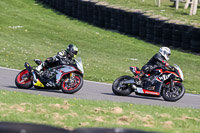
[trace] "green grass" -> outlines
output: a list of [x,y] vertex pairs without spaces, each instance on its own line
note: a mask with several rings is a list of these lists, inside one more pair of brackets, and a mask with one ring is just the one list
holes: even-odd
[[[129,66],[137,66],[141,68],[154,54],[158,52],[160,46],[153,45],[140,40],[113,32],[104,30],[70,18],[48,8],[45,8],[37,3],[33,0],[17,0],[19,1],[11,0],[1,0],[0,5],[0,66],[18,69],[23,69],[24,62],[28,62],[32,65],[35,65],[32,59],[38,58],[44,61],[47,57],[54,56],[59,51],[66,48],[69,43],[72,43],[77,45],[79,49],[79,56],[82,57],[84,65],[85,73],[84,79],[96,81],[112,83],[117,77],[124,75],[132,75],[129,70]],[[200,73],[199,69],[200,63],[200,57],[191,53],[183,52],[177,49],[172,49],[172,54],[169,64],[178,64],[183,71],[185,80],[183,83],[185,85],[186,91],[191,93],[200,94]]]
[[[34,65],[33,59],[38,58],[43,60],[50,56],[54,55],[59,51],[66,48],[69,43],[75,43],[79,48],[79,54],[82,58],[84,63],[85,73],[84,79],[105,82],[111,82],[119,76],[126,74],[130,75],[129,66],[135,65],[141,67],[159,50],[159,47],[134,38],[107,31],[70,18],[60,14],[48,8],[44,8],[33,0],[0,0],[0,66],[18,69],[23,69],[23,65],[25,61]],[[94,101],[74,99],[66,99],[47,97],[36,95],[4,91],[0,91],[0,121],[25,122],[31,122],[52,125],[68,129],[80,127],[118,127],[139,129],[148,131],[169,132],[199,132],[200,113],[200,109],[178,108],[173,108],[153,106],[140,105],[124,103],[117,103],[105,101]],[[176,63],[182,68],[185,76],[184,84],[188,92],[196,93],[200,93],[200,85],[199,81],[200,73],[199,68],[200,64],[200,60],[199,56],[189,53],[185,53],[173,48],[170,63],[172,64]]]
[[163,16],[169,19],[170,20],[176,20],[176,23],[183,23],[197,27],[200,27],[200,16],[199,18],[200,12],[200,6],[198,6],[197,13],[196,15],[192,15],[192,16],[189,15],[190,11],[190,8],[186,9],[184,9],[185,3],[180,2],[179,4],[179,8],[177,11],[175,7],[173,7],[173,2],[170,2],[170,0],[161,0],[161,6],[159,7],[158,8],[155,4],[155,0],[145,0],[143,3],[142,0],[97,0],[99,1],[103,1],[108,3],[111,5],[116,5],[120,6],[124,8],[134,9],[138,9],[145,12],[150,15],[156,15]]
[[48,97],[23,93],[6,91],[0,91],[0,121],[24,122],[28,123],[32,123],[45,124],[68,129],[72,129],[82,127],[97,127],[114,128],[118,127],[121,128],[140,129],[138,130],[153,131],[167,133],[177,132],[186,133],[188,132],[193,133],[197,133],[200,129],[199,125],[200,119],[200,109],[180,108],[173,108],[153,106],[131,104],[127,103],[120,103],[104,101],[95,101],[75,99],[68,99]]

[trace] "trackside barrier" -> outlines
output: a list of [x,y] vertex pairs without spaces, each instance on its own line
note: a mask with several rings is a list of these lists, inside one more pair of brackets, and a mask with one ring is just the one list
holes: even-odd
[[111,30],[141,39],[151,43],[178,48],[196,53],[200,53],[200,28],[198,28],[191,26],[172,22],[169,20],[160,16],[152,16],[145,13],[139,10],[127,9],[117,6],[109,5],[105,2],[99,2],[96,0],[35,0],[47,5],[52,8],[64,14],[69,16],[99,27]]

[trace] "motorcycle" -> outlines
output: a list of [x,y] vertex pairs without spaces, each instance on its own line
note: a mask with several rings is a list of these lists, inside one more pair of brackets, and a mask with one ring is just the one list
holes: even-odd
[[[84,71],[81,59],[80,57],[76,57],[78,58],[74,59],[75,63],[72,65],[61,65],[53,67],[48,69],[44,69],[43,71],[39,73],[37,70],[32,68],[29,63],[25,62],[24,66],[25,66],[26,69],[23,70],[18,73],[15,79],[15,83],[18,88],[28,89],[32,87],[33,86],[36,88],[41,88],[56,89],[60,90],[61,89],[63,93],[72,94],[78,91],[82,88],[83,84],[83,77]],[[43,62],[37,59],[35,60],[34,60],[37,65],[41,64]]]
[[126,96],[132,93],[134,91],[136,95],[149,96],[156,96],[161,97],[165,100],[174,102],[180,99],[184,96],[185,92],[184,84],[183,86],[182,82],[184,79],[182,70],[177,65],[173,66],[169,66],[168,69],[162,68],[156,68],[153,72],[152,74],[145,74],[141,80],[141,84],[138,84],[133,77],[139,74],[141,70],[137,67],[133,66],[130,67],[131,72],[135,75],[133,76],[122,76],[118,78],[113,82],[112,89],[113,93],[120,96]]

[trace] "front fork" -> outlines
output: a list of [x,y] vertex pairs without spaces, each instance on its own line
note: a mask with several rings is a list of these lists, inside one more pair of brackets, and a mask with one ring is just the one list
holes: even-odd
[[33,76],[33,80],[35,84],[37,82],[37,80],[34,70],[31,71],[31,72]]
[[174,81],[175,80],[171,79],[170,80],[166,85],[166,86],[169,85],[169,87],[167,87],[167,91],[172,91],[174,86]]
[[75,73],[70,73],[69,77],[69,81],[70,83],[74,82],[74,79]]
[[73,79],[75,75],[74,73],[70,73],[70,80],[72,78]]
[[172,78],[170,81],[170,90],[172,90],[174,85],[174,82]]

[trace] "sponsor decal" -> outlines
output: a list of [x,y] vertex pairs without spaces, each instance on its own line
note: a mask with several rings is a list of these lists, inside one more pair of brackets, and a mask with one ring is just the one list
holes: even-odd
[[145,95],[146,94],[159,95],[161,95],[159,94],[161,93],[152,91],[144,90]]
[[172,74],[165,74],[160,77],[159,78],[160,81],[163,81],[168,79],[171,75]]
[[49,81],[51,82],[45,84],[47,85],[45,86],[50,87],[54,87],[55,86],[53,82]]
[[159,82],[160,82],[162,81],[158,78],[155,79]]
[[140,93],[144,93],[143,89],[139,87],[137,87],[137,92]]

